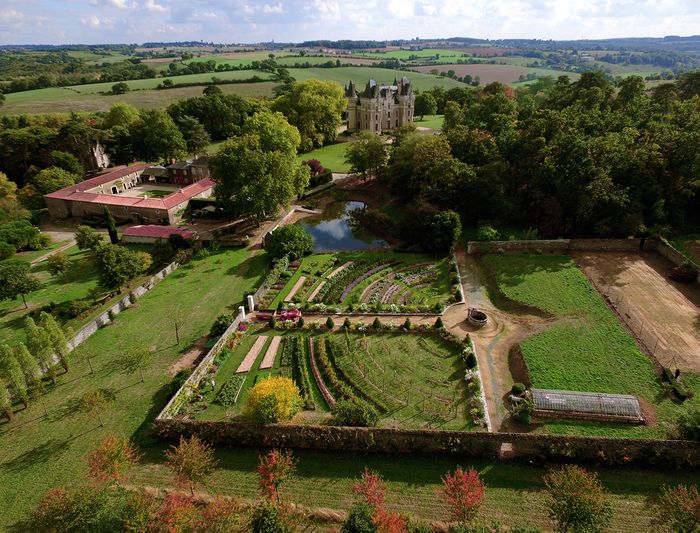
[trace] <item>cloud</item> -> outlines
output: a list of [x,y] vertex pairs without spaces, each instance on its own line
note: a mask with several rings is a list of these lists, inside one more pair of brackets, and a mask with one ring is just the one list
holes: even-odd
[[92,28],[97,28],[100,26],[101,22],[99,18],[95,14],[91,14],[91,15],[81,18],[81,23],[86,26]]
[[146,0],[144,5],[147,11],[154,12],[164,12],[167,10],[165,6],[159,4],[154,0]]
[[268,14],[276,13],[279,14],[284,12],[281,2],[275,5],[264,4],[263,9],[262,7],[262,12]]
[[101,7],[103,6],[110,7],[114,7],[120,9],[126,9],[129,7],[126,0],[89,0],[89,5]]

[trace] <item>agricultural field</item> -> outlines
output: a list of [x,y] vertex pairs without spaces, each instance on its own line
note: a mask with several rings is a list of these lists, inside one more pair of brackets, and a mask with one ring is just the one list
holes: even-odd
[[415,67],[416,71],[423,73],[430,73],[435,71],[444,72],[451,70],[455,71],[456,75],[460,77],[467,75],[474,77],[479,76],[481,85],[483,85],[497,81],[506,84],[510,84],[518,82],[521,75],[535,74],[538,76],[551,76],[556,78],[560,75],[568,75],[571,79],[571,81],[575,81],[579,78],[579,74],[562,72],[549,69],[539,68],[533,68],[521,66],[493,64],[450,64],[448,65],[423,66]]
[[[697,396],[680,404],[673,401],[665,391],[650,359],[642,353],[631,336],[571,259],[563,256],[491,255],[483,258],[482,263],[490,279],[498,287],[490,286],[494,300],[507,310],[519,311],[518,305],[532,306],[551,319],[551,324],[547,329],[524,340],[521,345],[523,356],[529,368],[529,376],[533,387],[607,393],[630,394],[637,396],[648,413],[651,425],[630,427],[621,425],[580,422],[545,422],[539,430],[551,433],[572,433],[623,437],[628,436],[653,438],[664,437],[681,413],[700,402]],[[684,383],[690,389],[700,392],[700,374],[684,374]]]
[[298,80],[317,79],[334,81],[342,85],[346,85],[351,81],[357,85],[360,91],[369,79],[374,79],[381,84],[391,84],[397,78],[408,76],[414,90],[424,91],[436,86],[448,89],[455,87],[465,87],[465,85],[454,80],[429,74],[422,73],[401,71],[389,69],[357,66],[357,67],[328,68],[288,69],[291,76]]
[[346,153],[349,144],[345,142],[340,141],[335,143],[327,145],[309,152],[300,154],[296,157],[300,161],[312,160],[317,159],[324,167],[338,173],[346,173],[350,171],[350,165],[345,161]]
[[295,304],[311,311],[333,308],[366,311],[412,311],[437,309],[454,300],[453,293],[453,276],[449,259],[445,258],[435,262],[430,256],[419,254],[407,254],[391,252],[354,252],[333,254],[316,254],[303,258],[300,262],[292,263],[260,303],[261,308],[275,308],[280,304]]
[[[119,95],[106,95],[92,92],[84,93],[68,88],[48,88],[8,94],[5,105],[0,108],[0,114],[12,115],[28,113],[67,113],[73,111],[107,111],[117,102],[127,103],[140,109],[149,108],[163,108],[179,100],[202,95],[203,85],[165,90],[144,90],[132,91]],[[273,95],[273,89],[277,83],[271,82],[225,84],[217,86],[226,94],[235,94],[245,97],[269,97]],[[213,74],[206,74],[204,79],[210,80]],[[186,76],[171,78],[176,82]],[[82,90],[90,85],[77,86]],[[161,79],[147,81],[161,82]]]
[[[176,363],[189,354],[194,343],[205,335],[217,316],[234,311],[242,303],[245,292],[257,286],[266,271],[269,260],[266,254],[245,249],[220,251],[205,257],[196,258],[176,271],[139,299],[135,306],[118,315],[113,323],[101,329],[83,343],[73,357],[70,371],[59,376],[57,385],[49,388],[42,402],[30,400],[28,408],[16,413],[15,419],[9,423],[0,423],[0,504],[0,530],[7,530],[10,524],[26,516],[44,491],[61,484],[74,483],[84,477],[87,468],[85,458],[109,432],[133,438],[141,448],[155,447],[160,458],[167,445],[154,440],[149,428],[156,414],[164,407],[173,391],[170,384]],[[102,414],[103,428],[96,417],[80,410],[79,405],[82,394],[100,389],[107,400]],[[152,356],[142,375],[125,373],[122,362],[124,354],[146,348]],[[176,343],[174,320],[179,314],[181,319],[179,330],[180,344]]]
[[[425,333],[325,332],[325,327],[317,331],[292,332],[287,328],[277,331],[258,325],[251,328],[254,334],[244,334],[233,348],[225,348],[216,361],[217,371],[202,386],[203,401],[192,403],[189,409],[193,417],[206,420],[245,419],[245,399],[250,388],[262,378],[281,375],[292,378],[300,388],[305,408],[293,422],[329,423],[331,402],[344,398],[357,397],[374,406],[380,414],[380,426],[463,430],[475,428],[472,419],[481,415],[472,413],[464,379],[466,369],[459,346],[443,339],[436,333]],[[312,370],[315,365],[319,370],[318,377]]]

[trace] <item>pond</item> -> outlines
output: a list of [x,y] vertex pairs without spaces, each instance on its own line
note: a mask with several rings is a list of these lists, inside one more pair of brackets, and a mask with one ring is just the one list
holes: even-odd
[[337,202],[330,205],[322,216],[302,220],[300,223],[305,230],[310,233],[313,239],[315,252],[328,251],[345,251],[384,247],[389,243],[352,223],[351,216],[351,211],[366,208],[366,203],[358,201],[349,201],[347,202]]

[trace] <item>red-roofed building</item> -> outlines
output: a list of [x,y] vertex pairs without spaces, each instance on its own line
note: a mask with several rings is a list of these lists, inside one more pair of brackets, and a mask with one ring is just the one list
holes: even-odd
[[114,217],[123,221],[158,224],[172,224],[178,221],[192,198],[205,198],[211,196],[214,185],[214,181],[205,176],[209,173],[188,176],[189,185],[183,185],[183,180],[170,181],[158,180],[148,172],[144,173],[151,165],[141,163],[128,166],[114,168],[103,174],[44,196],[50,215],[57,219],[102,217],[105,207],[109,209]]
[[196,239],[198,234],[194,231],[176,227],[153,225],[137,225],[125,229],[122,238],[122,242],[141,243],[153,243],[161,239],[167,239],[172,235],[179,235],[186,239]]

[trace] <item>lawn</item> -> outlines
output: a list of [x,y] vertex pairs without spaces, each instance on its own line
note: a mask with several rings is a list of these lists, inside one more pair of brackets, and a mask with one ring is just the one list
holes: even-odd
[[149,191],[144,192],[139,196],[143,197],[152,198],[161,198],[166,197],[173,193],[173,191],[171,190],[151,190]]
[[350,168],[349,164],[345,162],[345,155],[349,144],[345,142],[336,142],[306,153],[299,154],[296,159],[303,161],[315,159],[319,160],[324,167],[330,169],[334,172],[342,173],[346,173],[350,172]]
[[[542,477],[546,471],[543,467],[506,462],[491,462],[464,457],[454,458],[435,456],[389,456],[345,453],[341,452],[327,453],[297,450],[294,454],[297,460],[296,475],[282,486],[282,498],[315,508],[348,509],[353,501],[351,486],[366,466],[382,474],[387,484],[387,507],[419,518],[443,520],[447,517],[434,492],[444,473],[459,466],[476,468],[486,486],[485,501],[478,518],[489,525],[494,519],[509,527],[527,522],[551,532],[553,525],[548,519]],[[609,531],[637,533],[643,531],[654,531],[651,521],[653,509],[650,504],[663,486],[697,482],[697,472],[679,471],[667,472],[645,469],[601,469],[596,470],[609,493],[614,516]],[[212,476],[208,488],[212,492],[250,499],[258,497],[258,480],[256,468],[262,450],[235,448],[217,450],[220,469]],[[161,449],[153,448],[148,450],[142,465],[132,471],[131,482],[138,485],[151,486],[171,486],[173,477],[164,465]]]
[[441,129],[443,125],[444,119],[444,115],[426,115],[421,119],[417,118],[414,122],[416,127],[422,127],[436,129]]
[[[587,423],[546,422],[542,430],[552,432],[569,432],[618,436],[662,437],[680,414],[691,406],[700,404],[698,396],[679,405],[670,400],[663,390],[649,358],[641,352],[628,332],[606,305],[604,300],[570,258],[562,256],[516,255],[492,255],[483,257],[483,264],[494,277],[502,294],[511,300],[536,307],[552,315],[555,321],[548,329],[526,339],[522,344],[522,350],[530,371],[530,377],[534,387],[636,395],[656,411],[657,425],[628,427],[623,425]],[[687,386],[700,393],[700,376],[687,374],[683,378]]]
[[[6,530],[8,526],[26,514],[46,489],[59,484],[74,482],[86,473],[85,457],[109,431],[131,436],[143,447],[157,446],[160,454],[163,445],[153,440],[149,432],[150,423],[168,400],[169,367],[185,353],[195,340],[206,334],[217,315],[237,311],[245,292],[257,286],[267,271],[268,261],[266,254],[239,249],[212,253],[209,257],[195,260],[179,269],[138,300],[136,306],[119,315],[113,324],[99,330],[82,345],[69,373],[61,376],[58,385],[46,394],[43,401],[30,403],[29,409],[17,414],[13,422],[0,424],[0,509],[0,530]],[[106,427],[100,428],[96,420],[75,410],[81,394],[101,388],[110,400],[102,417]],[[129,351],[147,348],[153,353],[150,367],[144,371],[145,382],[141,383],[138,374],[126,375],[119,369],[121,356]],[[180,344],[176,345],[173,318],[181,317]],[[95,373],[90,376],[87,356]]]

